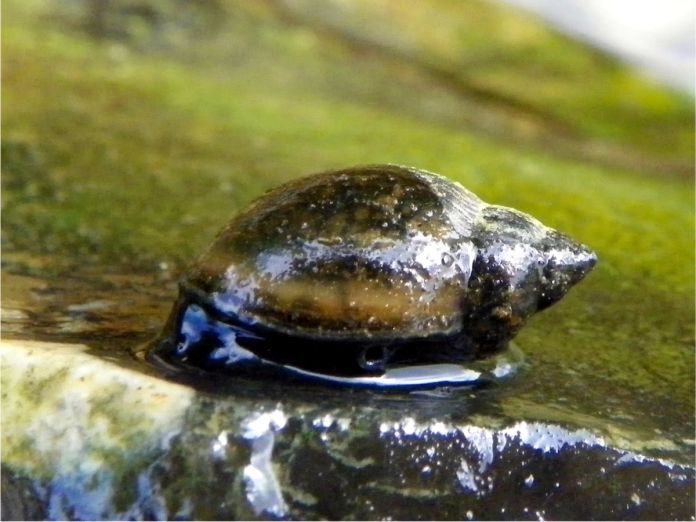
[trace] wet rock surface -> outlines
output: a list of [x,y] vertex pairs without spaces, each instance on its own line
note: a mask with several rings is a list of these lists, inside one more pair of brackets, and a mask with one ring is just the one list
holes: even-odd
[[[637,433],[628,442],[614,430],[589,429],[572,424],[513,419],[502,411],[494,388],[463,388],[426,392],[387,394],[364,390],[347,391],[309,385],[251,380],[208,384],[209,389],[197,391],[106,362],[76,347],[6,341],[2,349],[3,383],[15,393],[3,395],[3,518],[98,519],[268,519],[688,519],[694,516],[694,467],[666,449],[643,451]],[[31,389],[52,389],[57,398],[43,400],[36,414],[22,414],[19,406]],[[35,364],[50,351],[56,366],[43,373]]]

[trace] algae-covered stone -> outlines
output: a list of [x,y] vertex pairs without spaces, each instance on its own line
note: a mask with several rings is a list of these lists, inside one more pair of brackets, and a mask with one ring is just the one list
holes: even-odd
[[[59,348],[16,350],[22,365],[2,363],[2,519],[11,519],[32,497],[41,506],[23,511],[31,518],[55,518],[267,518],[285,507],[288,518],[693,519],[694,393],[694,136],[693,97],[673,93],[501,3],[430,0],[419,2],[225,2],[219,28],[188,40],[178,38],[201,19],[190,20],[172,40],[166,10],[182,21],[181,1],[51,2],[29,1],[3,4],[2,299],[2,336],[90,345],[90,351],[58,358]],[[227,379],[213,394],[197,394],[192,407],[150,423],[137,397],[153,383],[130,380],[133,393],[87,393],[74,370],[85,367],[110,391],[129,359],[106,363],[158,333],[174,298],[180,269],[210,242],[221,223],[265,190],[309,172],[371,162],[412,164],[447,174],[490,202],[518,208],[594,247],[603,263],[558,306],[534,317],[515,339],[528,358],[520,373],[498,386],[448,393],[386,394],[255,379]],[[154,38],[146,51],[110,34],[96,40],[84,34],[84,15],[102,16],[101,10],[128,12],[129,29]],[[30,368],[65,377],[62,386],[34,380]]]

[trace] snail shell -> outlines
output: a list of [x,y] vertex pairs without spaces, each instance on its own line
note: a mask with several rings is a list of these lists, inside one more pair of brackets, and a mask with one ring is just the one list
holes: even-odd
[[393,165],[375,165],[322,173],[296,180],[270,191],[234,218],[221,232],[180,283],[180,295],[163,334],[151,353],[156,359],[211,370],[231,370],[259,360],[314,375],[353,378],[379,376],[393,368],[461,362],[486,357],[504,349],[530,316],[558,301],[591,270],[597,260],[593,251],[521,212],[486,203],[459,184],[430,172]]

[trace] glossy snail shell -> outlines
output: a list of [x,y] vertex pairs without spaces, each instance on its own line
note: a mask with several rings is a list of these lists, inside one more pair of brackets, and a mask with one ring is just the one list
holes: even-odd
[[531,315],[558,301],[595,266],[596,256],[588,248],[519,211],[485,203],[473,193],[442,176],[412,168],[393,165],[374,165],[316,174],[286,184],[265,194],[228,224],[182,280],[181,293],[162,337],[153,352],[158,358],[186,366],[228,370],[253,357],[318,374],[354,377],[380,374],[390,367],[464,361],[485,357],[503,349]]

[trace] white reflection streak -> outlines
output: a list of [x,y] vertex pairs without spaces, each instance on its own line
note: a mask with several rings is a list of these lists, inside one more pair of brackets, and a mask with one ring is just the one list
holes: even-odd
[[254,413],[242,422],[242,433],[244,438],[251,441],[252,451],[249,465],[244,468],[243,473],[246,489],[246,495],[256,515],[266,513],[279,517],[283,517],[287,510],[278,481],[273,470],[271,458],[274,444],[274,433],[285,426],[287,419],[281,410],[277,409],[271,412],[261,413]]
[[[510,443],[516,443],[536,450],[548,455],[560,453],[564,448],[581,446],[607,448],[611,447],[605,439],[585,429],[569,430],[558,425],[522,421],[502,429],[495,429],[468,425],[458,426],[443,422],[420,423],[410,416],[395,422],[384,422],[380,425],[379,434],[381,438],[390,437],[399,442],[404,438],[422,438],[425,442],[432,434],[450,438],[458,433],[462,435],[468,448],[474,455],[473,461],[462,457],[459,467],[456,471],[456,478],[464,490],[478,494],[484,494],[482,486],[485,482],[488,490],[492,488],[492,476],[484,479],[483,475]],[[619,466],[629,463],[648,461],[655,462],[673,471],[683,469],[680,465],[666,459],[658,458],[650,458],[625,449],[614,448],[618,455],[614,465]],[[432,446],[425,451],[430,460],[435,459],[437,450]],[[534,476],[530,474],[525,481],[526,486],[533,484]],[[672,480],[686,479],[686,475],[673,475]]]

